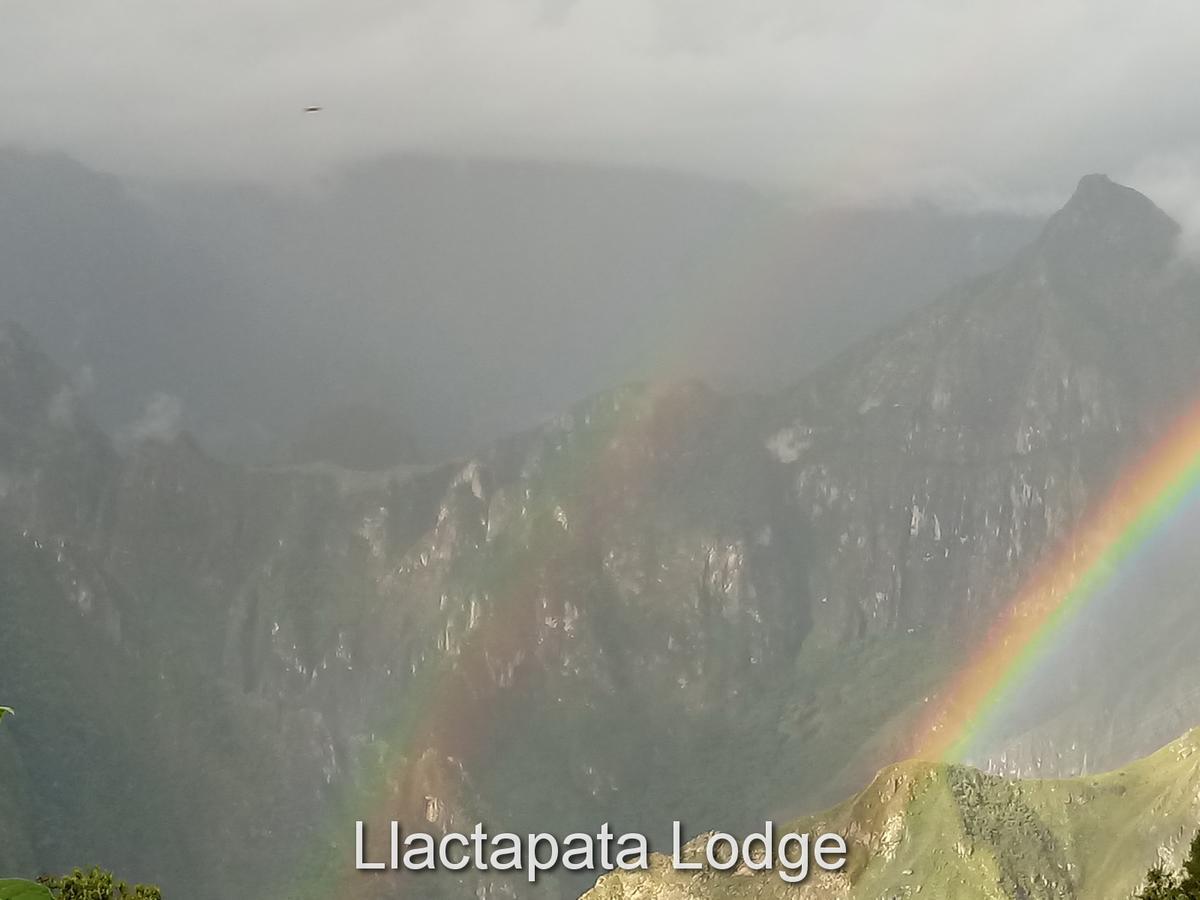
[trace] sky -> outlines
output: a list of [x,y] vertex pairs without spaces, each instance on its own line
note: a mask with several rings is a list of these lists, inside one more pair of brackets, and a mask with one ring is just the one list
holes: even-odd
[[951,207],[1046,211],[1061,203],[1065,186],[1087,171],[1103,171],[1149,192],[1177,214],[1200,210],[1200,90],[1200,8],[1191,0],[1139,3],[1087,0],[980,2],[976,0],[741,0],[289,0],[4,0],[0,7],[0,144],[65,152],[97,168],[135,177],[310,182],[342,167],[397,152],[416,151],[451,157],[497,156],[653,166],[783,187],[815,200],[883,202],[920,196]]
[[[1089,171],[1140,188],[1185,225],[1184,247],[1200,252],[1200,14],[1196,1],[888,0],[0,0],[0,311],[24,323],[64,365],[88,367],[98,383],[92,400],[130,435],[229,417],[287,432],[311,407],[373,392],[453,447],[555,412],[579,397],[629,378],[695,375],[742,388],[785,383],[953,283],[1006,261]],[[78,172],[44,153],[64,154],[90,169]],[[91,170],[122,175],[123,182],[92,179]]]

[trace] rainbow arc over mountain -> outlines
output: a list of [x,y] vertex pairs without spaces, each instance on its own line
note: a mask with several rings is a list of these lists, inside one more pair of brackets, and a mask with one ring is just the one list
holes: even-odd
[[917,728],[914,755],[927,760],[966,761],[978,737],[991,733],[1038,665],[1053,652],[1069,623],[1078,618],[1170,526],[1176,515],[1200,494],[1200,405],[1199,401],[1178,418],[1159,441],[1124,470],[1109,491],[1050,557],[1032,573],[986,634],[984,640],[953,677]]

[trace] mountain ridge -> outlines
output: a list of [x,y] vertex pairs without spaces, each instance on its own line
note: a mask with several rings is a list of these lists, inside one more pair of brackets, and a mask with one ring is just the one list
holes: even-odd
[[[849,853],[844,870],[833,874],[816,871],[798,888],[782,883],[774,872],[755,872],[742,864],[730,872],[678,873],[664,856],[656,855],[648,872],[603,875],[583,900],[683,900],[802,897],[814,900],[917,896],[929,890],[933,896],[978,900],[1073,898],[1125,900],[1142,884],[1147,870],[1156,863],[1178,868],[1200,823],[1200,736],[1198,727],[1146,758],[1105,774],[1057,780],[1015,780],[989,775],[961,765],[910,760],[884,767],[860,793],[822,814],[788,823],[787,830],[810,834],[837,833],[847,838]],[[703,858],[703,835],[687,845],[680,856],[687,861]]]
[[[21,400],[24,419],[0,454],[7,485],[0,507],[13,581],[0,609],[20,616],[30,648],[51,644],[69,659],[119,659],[136,685],[80,709],[51,662],[24,648],[4,666],[20,666],[22,720],[5,733],[25,829],[8,846],[33,848],[33,865],[73,865],[67,844],[35,841],[74,815],[78,847],[186,896],[202,872],[220,872],[220,890],[258,890],[292,876],[313,895],[342,879],[350,832],[326,821],[332,808],[453,827],[482,816],[514,830],[587,830],[597,820],[653,829],[663,807],[698,825],[737,829],[776,804],[819,809],[861,788],[884,763],[905,757],[923,709],[1030,570],[1069,541],[1074,524],[1200,381],[1198,294],[1189,274],[1154,268],[1116,290],[1107,278],[1042,282],[1027,253],[998,273],[963,286],[776,396],[728,396],[693,385],[631,385],[595,395],[541,426],[449,462],[356,477],[322,466],[250,468],[216,462],[181,437],[116,454],[83,416],[65,417],[54,398],[69,380],[60,373]],[[1200,699],[1178,693],[1197,665],[1177,652],[1193,631],[1190,579],[1161,583],[1143,608],[1112,600],[1094,631],[1077,637],[1066,678],[978,751],[981,767],[1017,773],[1062,772],[1131,759],[1183,719],[1200,722]],[[124,737],[97,712],[143,729],[157,823],[186,811],[197,825],[184,837],[156,830],[132,851],[117,827],[145,798],[135,795],[98,809],[58,785],[75,749],[46,747],[56,726],[74,735],[76,716],[114,749]],[[511,896],[511,883],[447,883],[443,895]],[[585,885],[547,880],[538,896],[575,896]],[[131,784],[137,776],[116,750],[102,757]],[[1149,621],[1131,637],[1121,630],[1131,615]]]

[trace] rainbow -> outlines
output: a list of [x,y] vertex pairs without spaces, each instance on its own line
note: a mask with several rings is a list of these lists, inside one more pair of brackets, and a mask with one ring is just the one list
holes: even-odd
[[968,659],[918,725],[914,756],[928,760],[965,761],[977,737],[989,733],[1038,665],[1050,654],[1067,625],[1078,617],[1174,519],[1200,489],[1200,401],[1177,419],[1150,452],[1138,458],[1122,472],[1108,492],[1049,558],[1032,573]]
[[[450,756],[463,761],[499,751],[503,736],[499,697],[487,690],[483,670],[495,659],[536,653],[536,630],[527,627],[539,597],[565,594],[546,590],[547,562],[559,548],[552,544],[554,527],[535,532],[527,549],[488,569],[488,583],[493,587],[486,612],[474,631],[465,636],[456,663],[457,675],[440,664],[419,668],[381,724],[370,749],[376,759],[364,763],[357,785],[340,798],[337,814],[315,832],[309,858],[278,896],[283,899],[369,896],[371,891],[406,897],[404,884],[353,872],[351,828],[358,818],[375,822],[373,828],[397,816],[420,822],[426,785],[432,778],[447,807],[458,807],[457,786],[438,777],[436,761]],[[771,313],[776,256],[762,253],[762,237],[739,223],[718,219],[707,239],[712,243],[698,248],[694,277],[697,291],[681,291],[674,307],[664,309],[655,328],[618,354],[617,363],[627,384],[604,395],[611,407],[575,437],[569,452],[548,452],[542,480],[555,488],[537,492],[541,498],[570,493],[580,484],[591,485],[579,514],[606,520],[625,498],[642,494],[655,483],[654,453],[643,452],[671,428],[663,423],[684,398],[675,391],[693,370],[694,349],[718,337],[722,343],[750,340],[744,324]],[[737,265],[728,271],[710,262],[709,247],[734,246],[743,251]],[[530,508],[527,518],[539,522],[554,517],[554,509]],[[769,304],[757,317],[745,304],[757,302]],[[697,296],[713,307],[705,311],[695,308]],[[834,219],[827,227],[843,227]]]
[[[519,693],[536,681],[540,643],[569,640],[562,626],[569,589],[555,589],[554,560],[570,549],[554,498],[572,497],[570,516],[595,528],[609,527],[628,498],[641,496],[656,482],[657,446],[676,430],[670,421],[695,398],[686,385],[658,382],[628,385],[580,404],[570,416],[588,418],[582,427],[546,431],[538,486],[523,517],[531,523],[526,547],[486,562],[487,605],[476,627],[463,636],[452,668],[437,661],[416,670],[392,716],[370,748],[376,758],[362,765],[361,781],[339,799],[338,812],[315,836],[316,848],[277,897],[281,900],[338,897],[419,897],[423,892],[410,881],[353,871],[352,827],[361,818],[375,834],[385,834],[389,818],[420,824],[427,809],[425,791],[433,791],[446,809],[458,809],[465,798],[469,815],[480,814],[460,792],[451,761],[471,762],[504,751],[503,692],[495,688],[491,667],[501,661],[528,660],[512,670],[508,691]],[[552,633],[541,635],[533,623],[549,615],[557,621]],[[580,495],[580,482],[590,487]]]

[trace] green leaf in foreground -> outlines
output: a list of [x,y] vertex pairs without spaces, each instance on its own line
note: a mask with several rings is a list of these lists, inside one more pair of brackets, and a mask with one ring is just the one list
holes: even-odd
[[0,900],[53,900],[53,896],[46,887],[35,882],[18,879],[0,879]]

